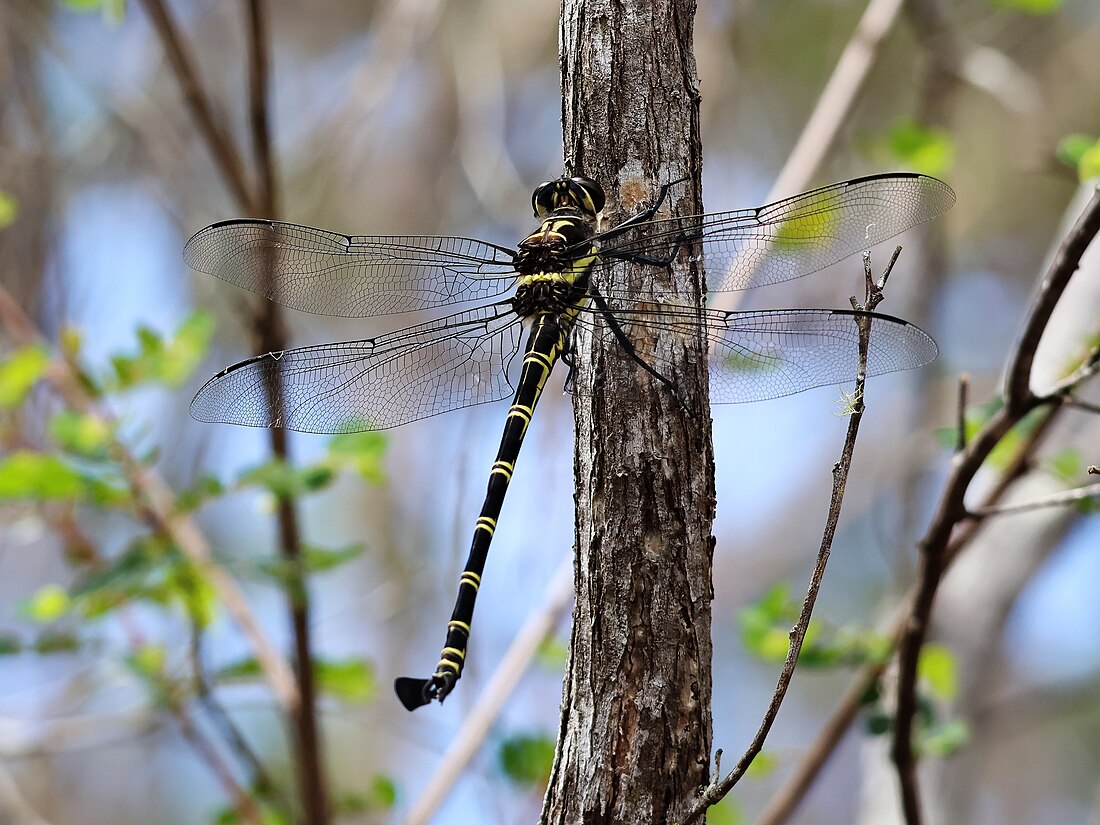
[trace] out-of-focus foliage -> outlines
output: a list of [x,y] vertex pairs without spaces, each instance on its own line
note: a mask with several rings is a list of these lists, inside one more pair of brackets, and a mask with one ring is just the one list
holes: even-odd
[[1066,137],[1058,145],[1058,156],[1061,160],[1077,170],[1079,178],[1084,182],[1100,176],[1100,140],[1088,135],[1080,134],[1074,134]]

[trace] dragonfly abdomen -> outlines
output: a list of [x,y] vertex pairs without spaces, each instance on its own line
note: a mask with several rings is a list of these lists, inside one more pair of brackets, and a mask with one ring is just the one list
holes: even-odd
[[435,671],[428,680],[401,678],[395,680],[395,691],[406,708],[412,711],[434,700],[442,701],[453,689],[463,670],[476,599],[488,552],[514,468],[528,427],[549,375],[561,355],[572,327],[574,315],[569,313],[541,312],[534,316],[523,361],[521,377],[507,416],[498,452],[490,471],[485,499],[474,529],[469,556],[460,578],[458,595],[448,626],[446,640]]

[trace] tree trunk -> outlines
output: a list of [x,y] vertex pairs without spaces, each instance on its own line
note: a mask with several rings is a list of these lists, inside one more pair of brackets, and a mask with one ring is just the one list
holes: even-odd
[[[668,823],[686,798],[708,781],[711,734],[711,574],[714,483],[704,337],[651,332],[652,339],[632,341],[642,356],[657,353],[687,406],[685,414],[672,393],[633,362],[610,335],[581,335],[576,353],[577,371],[575,474],[577,487],[576,604],[557,751],[541,819],[542,823]],[[659,217],[701,212],[698,94],[691,43],[695,0],[564,0],[561,31],[564,142],[567,170],[597,179],[608,192],[603,226],[613,226],[653,201],[661,184],[687,177],[673,187]],[[687,305],[701,305],[705,295],[704,273],[684,252],[670,269],[623,264],[594,277],[597,289],[611,283],[643,298],[657,294]]]

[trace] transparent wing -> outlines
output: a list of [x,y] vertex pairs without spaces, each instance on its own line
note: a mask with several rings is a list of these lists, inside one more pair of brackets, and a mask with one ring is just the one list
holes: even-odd
[[198,232],[187,243],[183,254],[188,265],[289,307],[321,315],[360,317],[392,314],[493,297],[507,290],[515,280],[511,250],[473,239],[437,236],[352,236],[283,222],[243,219],[214,224]]
[[[736,403],[766,400],[796,393],[812,388],[853,381],[858,367],[859,320],[871,321],[867,368],[868,376],[915,368],[933,361],[939,352],[933,339],[917,326],[888,315],[847,310],[793,309],[731,312],[663,306],[659,309],[615,309],[614,318],[641,357],[665,377],[676,380],[665,363],[643,344],[652,339],[652,329],[674,330],[686,335],[702,334],[710,344],[711,403]],[[602,335],[610,335],[605,318],[596,311],[585,313],[585,322],[602,329]]]
[[827,186],[754,209],[706,214],[640,224],[637,230],[599,245],[604,264],[615,258],[666,260],[686,249],[700,257],[706,269],[709,290],[716,292],[740,290],[795,279],[823,268],[944,213],[955,204],[955,193],[946,183],[927,176],[900,173],[859,178]]
[[210,379],[195,395],[190,412],[197,420],[261,427],[279,427],[311,433],[339,433],[385,429],[455,409],[509,397],[513,390],[507,374],[509,365],[520,348],[523,326],[506,301],[441,318],[366,340],[307,347],[262,355],[233,365]]

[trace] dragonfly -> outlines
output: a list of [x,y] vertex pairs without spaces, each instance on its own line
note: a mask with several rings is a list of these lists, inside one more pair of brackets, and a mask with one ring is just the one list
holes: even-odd
[[474,238],[421,235],[349,235],[272,220],[240,219],[216,223],[197,232],[185,246],[185,261],[194,268],[295,310],[329,316],[372,317],[451,307],[449,314],[362,340],[297,348],[255,356],[219,371],[196,394],[189,409],[195,420],[327,434],[387,429],[459,408],[512,398],[437,666],[428,679],[396,678],[395,693],[409,711],[444,699],[452,692],[464,668],[477,595],[492,539],[523,440],[550,373],[560,359],[572,366],[573,338],[581,329],[612,336],[641,368],[675,392],[668,365],[638,344],[660,330],[702,336],[710,347],[710,399],[716,403],[759,401],[849,380],[856,373],[860,327],[871,330],[865,371],[870,375],[920,367],[937,357],[936,342],[917,326],[889,315],[834,309],[717,310],[640,297],[614,285],[612,266],[624,262],[666,270],[676,262],[704,265],[713,292],[734,291],[788,281],[812,273],[942,214],[954,205],[955,193],[942,181],[915,173],[890,173],[846,180],[756,208],[676,217],[657,217],[675,181],[661,187],[652,204],[613,228],[598,228],[606,197],[599,183],[582,175],[546,181],[534,190],[531,205],[539,226],[513,249]]

